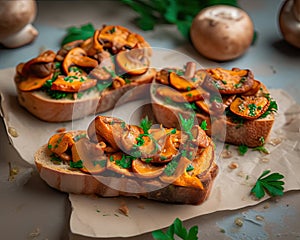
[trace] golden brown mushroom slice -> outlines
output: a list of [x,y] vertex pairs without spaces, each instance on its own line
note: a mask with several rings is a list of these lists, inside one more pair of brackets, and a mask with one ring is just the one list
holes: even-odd
[[69,147],[71,147],[75,142],[73,139],[73,135],[70,133],[59,133],[52,135],[48,142],[48,147],[51,151],[59,156],[60,155],[67,151]]
[[158,86],[156,89],[156,94],[163,99],[167,101],[172,100],[170,101],[176,102],[183,103],[187,101],[183,94],[182,94],[178,91],[174,89],[167,86],[165,86],[161,85],[163,86]]
[[260,90],[261,86],[262,85],[260,81],[256,80],[254,80],[253,87],[248,91],[242,94],[245,96],[252,96],[256,95],[256,93]]
[[132,168],[135,175],[141,178],[153,178],[157,177],[162,174],[166,166],[167,165],[159,165],[157,166],[150,163],[146,163],[145,161],[141,161],[140,159],[136,159],[132,161]]
[[98,61],[87,56],[87,54],[85,50],[79,47],[75,47],[68,52],[63,61],[62,68],[66,75],[70,74],[69,73],[69,68],[74,65],[79,66],[85,68],[94,68],[98,65]]
[[195,85],[192,81],[187,79],[183,76],[182,76],[175,72],[170,72],[169,77],[170,85],[174,87],[176,89],[180,91],[189,91],[195,89],[196,86]]
[[203,100],[209,98],[210,94],[210,93],[203,89],[204,88],[198,87],[196,89],[185,92],[182,93],[187,102],[194,102],[199,100]]
[[59,75],[56,80],[52,83],[51,88],[51,90],[55,90],[59,91],[76,93],[79,92],[86,90],[93,87],[97,85],[97,80],[88,78],[85,76],[79,76],[76,74],[72,74],[72,72],[67,76]]
[[120,149],[121,145],[121,138],[128,127],[125,122],[117,118],[104,116],[98,116],[93,120],[95,121],[91,122],[88,128],[88,132],[89,136],[93,136],[93,139],[95,139],[95,133],[97,138],[101,139],[99,138],[105,139],[105,143],[106,141],[113,149],[118,150]]
[[206,78],[203,84],[204,84],[205,88],[206,88],[212,91],[218,91],[222,94],[240,94],[244,93],[248,91],[253,87],[254,81],[253,75],[251,71],[249,70],[242,70],[235,68],[232,69],[234,70],[229,70],[221,68],[216,68],[214,69],[207,69],[208,76]]
[[30,76],[25,79],[27,80],[19,81],[17,84],[18,89],[21,91],[32,91],[38,89],[40,89],[46,82],[48,80],[52,78],[52,74],[48,76],[42,78],[31,75]]
[[55,52],[51,51],[52,50],[48,50],[43,52],[38,56],[25,63],[22,69],[22,75],[24,76],[33,75],[37,77],[43,78],[48,76],[53,73],[53,63],[55,59],[56,55]]
[[230,106],[230,110],[235,114],[244,118],[252,120],[255,119],[259,118],[262,114],[266,112],[270,104],[270,102],[266,97],[248,96],[241,96],[243,97],[238,97],[234,100]]
[[117,63],[120,70],[121,74],[138,75],[144,74],[148,69],[150,65],[150,61],[148,57],[145,54],[144,49],[140,49],[136,48],[129,51],[123,51],[119,52],[116,56],[116,63]]
[[82,163],[82,168],[80,168],[80,170],[86,173],[93,174],[98,174],[104,171],[105,171],[106,167],[107,157],[102,149],[98,147],[95,143],[90,142],[87,138],[82,138],[75,142],[72,146],[71,150],[72,154],[72,161],[76,163],[77,162],[81,161]]

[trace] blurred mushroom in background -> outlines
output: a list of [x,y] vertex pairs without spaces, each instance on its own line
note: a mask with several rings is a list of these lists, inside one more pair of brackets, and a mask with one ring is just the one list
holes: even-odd
[[283,4],[280,10],[279,17],[279,26],[282,34],[285,40],[290,44],[296,47],[300,48],[300,0],[286,0]]
[[37,11],[36,0],[20,0],[16,1],[0,0],[0,42],[4,47],[11,48],[17,48],[23,46],[32,42],[38,36],[38,32],[31,24],[34,20],[36,16]]

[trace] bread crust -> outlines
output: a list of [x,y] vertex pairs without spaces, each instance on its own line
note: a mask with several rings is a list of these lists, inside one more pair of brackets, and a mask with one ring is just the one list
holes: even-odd
[[[132,196],[137,198],[142,197],[153,200],[170,203],[191,204],[200,204],[207,199],[211,190],[213,182],[218,172],[218,167],[214,161],[214,151],[212,145],[205,149],[202,155],[203,161],[209,161],[210,163],[208,167],[202,172],[198,176],[204,187],[203,189],[191,187],[176,186],[172,184],[164,185],[160,188],[156,188],[162,184],[158,179],[156,179],[145,181],[138,181],[133,178],[111,177],[113,176],[107,177],[99,175],[92,175],[84,173],[79,170],[70,169],[67,164],[63,164],[57,165],[52,162],[50,157],[51,153],[47,145],[43,145],[35,154],[34,158],[37,169],[42,179],[51,187],[63,192],[79,194],[96,194],[103,197]],[[114,185],[123,186],[130,186],[131,190],[133,185],[139,188],[143,188],[143,191],[136,192],[122,191],[113,188]],[[155,190],[153,192],[153,186],[156,186]]]
[[[43,121],[52,122],[64,122],[79,119],[89,115],[104,112],[113,108],[121,96],[130,90],[147,83],[151,83],[156,73],[155,69],[149,68],[145,74],[137,76],[133,76],[130,83],[116,89],[106,89],[100,95],[98,92],[89,94],[84,98],[75,100],[65,99],[56,100],[49,97],[41,91],[36,91],[26,92],[18,90],[18,102],[32,114]],[[132,101],[145,96],[145,91],[139,90],[126,99],[126,101]]]

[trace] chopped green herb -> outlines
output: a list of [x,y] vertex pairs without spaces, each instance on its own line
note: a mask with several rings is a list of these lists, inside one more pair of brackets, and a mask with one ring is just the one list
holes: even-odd
[[225,84],[226,86],[227,82],[228,81],[223,80],[221,80],[223,84]]
[[252,104],[254,103],[248,105],[249,111],[249,116],[255,116],[256,115],[256,111],[257,107],[256,104]]
[[200,125],[201,129],[206,130],[208,130],[207,125],[207,124],[206,120],[203,120]]
[[114,161],[114,158],[112,154],[109,159],[111,163],[112,162]]
[[170,133],[173,134],[174,134],[178,131],[174,128],[173,128]]
[[194,170],[194,166],[191,164],[190,163],[186,169],[187,172]]
[[263,146],[259,146],[252,149],[254,151],[258,151],[262,153],[269,154],[269,151]]
[[192,90],[190,89],[192,88],[188,86],[186,89],[188,91]]
[[191,103],[184,103],[184,107],[187,109],[196,110],[198,109],[195,103],[193,102]]
[[141,120],[140,125],[140,126],[143,130],[145,134],[149,134],[149,132],[148,132],[152,125],[152,123],[148,118],[148,116],[147,116]]
[[265,196],[265,192],[266,192],[272,196],[282,196],[283,194],[284,186],[283,188],[284,182],[279,180],[284,179],[284,176],[279,173],[273,173],[269,175],[268,174],[272,171],[268,170],[265,170],[260,176],[256,182],[255,186],[251,189],[251,193],[255,195],[258,199],[260,199]]
[[259,141],[260,141],[263,146],[265,142],[265,140],[263,136],[262,135],[259,139]]
[[83,164],[82,160],[80,160],[76,162],[70,161],[69,163],[71,168],[83,168]]
[[96,85],[97,91],[101,92],[112,85],[112,82],[107,82],[109,83],[99,83]]
[[52,147],[52,145],[50,144],[48,144],[48,149],[51,149]]
[[182,130],[188,134],[191,140],[193,137],[193,136],[191,132],[191,130],[194,125],[194,120],[195,114],[192,114],[189,119],[183,118],[184,117],[180,114],[179,113],[180,122]]
[[50,155],[50,157],[52,162],[62,162],[62,161],[58,156],[53,153]]
[[247,151],[248,151],[248,147],[245,145],[242,145],[238,146],[238,153],[243,156],[243,154],[244,156]]
[[130,168],[132,164],[133,159],[135,159],[135,157],[123,154],[121,159],[119,160],[115,160],[115,163],[122,168]]
[[278,108],[278,106],[276,102],[277,101],[272,100],[271,99],[270,104],[266,112],[260,116],[260,118],[264,118],[268,116],[270,114],[274,112],[277,112]]

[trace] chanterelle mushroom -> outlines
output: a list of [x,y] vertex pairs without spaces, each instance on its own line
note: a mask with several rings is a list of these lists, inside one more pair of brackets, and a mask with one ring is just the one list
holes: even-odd
[[35,0],[22,0],[14,1],[0,0],[0,43],[9,48],[17,48],[32,42],[38,34],[38,32],[31,24],[35,18],[37,10],[36,9],[36,4]]

